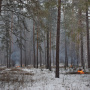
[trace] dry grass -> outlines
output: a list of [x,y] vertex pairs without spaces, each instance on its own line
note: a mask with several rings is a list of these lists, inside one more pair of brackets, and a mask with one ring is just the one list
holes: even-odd
[[5,70],[7,68],[5,67],[1,67],[0,70],[1,71]]
[[[29,77],[33,76],[34,74],[35,73],[23,71],[22,68],[18,68],[14,67],[16,68],[12,68],[9,70],[4,70],[7,68],[0,68],[1,71],[2,69],[2,72],[0,72],[0,82],[10,83],[9,82],[16,83],[19,82],[17,83],[23,84],[24,82],[30,81],[27,79],[25,79],[26,75],[31,76]],[[28,79],[32,80],[30,78]],[[27,81],[25,81],[25,80],[26,80]]]
[[16,71],[20,72],[24,71],[20,68],[15,68],[17,67],[13,68],[9,71]]
[[[26,75],[31,76],[35,74],[29,73],[22,73],[8,72],[9,73],[5,72],[1,74],[0,75],[0,82],[8,83],[12,82],[13,83],[18,83],[22,85],[23,84],[26,82],[32,81],[31,78],[27,79],[27,77],[25,80]],[[34,81],[33,80],[33,82],[34,82]]]
[[30,73],[27,72],[23,74],[25,75],[29,75],[33,76],[34,74],[35,73]]
[[33,68],[33,65],[28,65],[27,68],[29,69]]

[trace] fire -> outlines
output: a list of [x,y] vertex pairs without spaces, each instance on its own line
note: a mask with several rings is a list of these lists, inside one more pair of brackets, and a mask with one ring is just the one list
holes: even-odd
[[19,67],[21,66],[17,66],[15,67]]
[[77,72],[81,74],[84,74],[83,70],[79,69]]
[[71,65],[70,67],[72,68],[74,66]]

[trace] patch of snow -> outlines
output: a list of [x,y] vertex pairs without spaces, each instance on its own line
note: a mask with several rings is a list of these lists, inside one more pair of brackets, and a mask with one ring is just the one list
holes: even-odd
[[[31,76],[29,75],[17,75],[19,76],[19,80],[18,78],[19,82],[22,78],[24,82],[23,84],[22,84],[18,82],[14,83],[10,83],[9,81],[9,83],[5,83],[4,81],[3,85],[4,83],[4,87],[0,87],[0,90],[14,90],[12,89],[19,90],[90,90],[90,74],[81,74],[83,75],[75,74],[69,74],[65,75],[67,74],[63,74],[69,70],[65,71],[64,69],[60,70],[60,73],[62,72],[62,74],[60,74],[60,77],[61,78],[55,78],[55,69],[52,69],[52,71],[50,71],[46,69],[41,69],[43,70],[39,69],[35,69],[33,68],[29,69],[25,68],[21,68],[22,70],[28,73],[33,73],[35,74]],[[2,84],[1,81],[0,84]]]

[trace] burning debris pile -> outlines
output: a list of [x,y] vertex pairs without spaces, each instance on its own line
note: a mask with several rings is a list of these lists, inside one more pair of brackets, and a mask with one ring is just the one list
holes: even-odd
[[90,74],[90,72],[85,70],[85,71],[82,69],[74,69],[76,70],[72,69],[72,71],[64,73],[67,74]]
[[80,68],[77,72],[79,73],[77,74],[84,74],[84,71],[81,69]]

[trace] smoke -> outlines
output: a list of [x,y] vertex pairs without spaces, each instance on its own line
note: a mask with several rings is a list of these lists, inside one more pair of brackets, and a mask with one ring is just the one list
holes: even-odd
[[16,51],[11,54],[11,58],[13,66],[21,65],[20,64],[20,52],[18,51]]

